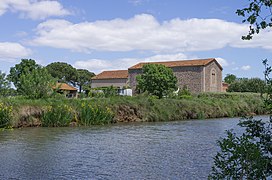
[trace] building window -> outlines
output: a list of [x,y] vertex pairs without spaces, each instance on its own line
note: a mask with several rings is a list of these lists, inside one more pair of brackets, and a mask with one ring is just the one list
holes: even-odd
[[216,84],[216,73],[215,69],[212,69],[211,74],[211,84],[214,85]]

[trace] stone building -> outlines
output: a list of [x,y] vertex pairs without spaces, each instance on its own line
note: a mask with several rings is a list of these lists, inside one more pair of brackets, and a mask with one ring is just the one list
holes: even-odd
[[115,71],[104,71],[101,73],[97,75],[91,79],[91,87],[94,88],[103,87],[107,87],[111,86],[121,88],[128,86],[128,70],[117,70]]
[[221,65],[217,62],[215,58],[208,59],[188,60],[179,61],[157,62],[149,62],[139,63],[133,66],[128,69],[128,73],[129,85],[135,93],[137,81],[136,83],[136,76],[142,73],[142,67],[146,64],[162,64],[172,69],[178,81],[178,86],[181,90],[186,85],[190,91],[195,93],[204,92],[221,92],[222,88],[222,69]]
[[92,78],[92,88],[112,86],[121,88],[129,86],[135,93],[136,85],[137,85],[136,78],[137,75],[142,74],[142,67],[146,64],[162,64],[172,69],[178,81],[178,86],[180,89],[187,86],[191,92],[199,93],[200,92],[222,92],[222,69],[221,65],[217,62],[215,58],[211,58],[209,59],[185,60],[176,61],[158,62],[147,62],[139,63],[131,67],[127,70],[109,71],[105,71]]

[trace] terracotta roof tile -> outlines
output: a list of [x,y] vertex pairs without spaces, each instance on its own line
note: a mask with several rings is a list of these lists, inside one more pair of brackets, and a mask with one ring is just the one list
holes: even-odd
[[53,89],[68,90],[76,90],[78,89],[74,87],[65,83],[56,83],[56,86],[53,87]]
[[92,78],[93,79],[123,79],[128,78],[128,70],[116,70],[114,71],[104,71]]
[[213,61],[216,61],[220,68],[222,69],[222,67],[218,63],[215,58],[210,58],[208,59],[204,59],[188,60],[171,61],[159,62],[142,62],[135,65],[129,68],[130,69],[140,69],[146,64],[162,64],[166,66],[167,67],[172,67],[189,66],[203,66],[208,64]]

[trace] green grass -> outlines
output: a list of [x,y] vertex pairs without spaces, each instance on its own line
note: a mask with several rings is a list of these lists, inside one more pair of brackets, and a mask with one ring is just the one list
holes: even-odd
[[78,126],[102,125],[117,122],[142,121],[168,121],[190,119],[201,119],[225,117],[234,117],[255,114],[266,114],[263,101],[259,94],[249,93],[201,93],[188,98],[177,99],[173,98],[168,98],[158,99],[152,96],[141,95],[130,97],[124,97],[120,96],[105,98],[75,99],[48,99],[30,100],[20,97],[6,98],[0,99],[0,103],[13,107],[11,112],[3,119],[4,115],[1,116],[1,108],[0,111],[0,122],[8,121],[13,127],[24,126],[27,124],[30,126],[37,126],[37,125],[54,127],[67,126],[71,125],[73,123]]

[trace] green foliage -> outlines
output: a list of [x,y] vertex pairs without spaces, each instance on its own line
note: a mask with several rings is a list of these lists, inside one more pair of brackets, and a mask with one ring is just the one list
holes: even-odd
[[77,81],[76,83],[79,87],[79,92],[83,91],[82,90],[82,89],[86,91],[87,90],[89,89],[85,87],[87,87],[90,86],[91,80],[92,77],[96,75],[95,74],[85,69],[77,69]]
[[20,79],[22,75],[26,75],[30,73],[34,70],[40,67],[38,64],[36,64],[35,60],[29,59],[22,59],[20,63],[15,65],[15,67],[12,67],[10,70],[10,74],[8,76],[9,80],[13,82],[14,85],[17,89],[19,92],[21,89],[21,79]]
[[141,91],[139,92],[144,92],[146,91],[151,94],[154,95],[158,96],[160,98],[167,95],[177,89],[176,82],[177,84],[177,79],[175,75],[173,73],[172,69],[168,68],[163,65],[157,64],[147,64],[143,66],[143,74],[136,77],[137,81],[137,89]]
[[264,93],[266,88],[266,84],[265,81],[258,78],[250,78],[252,79],[245,78],[241,78],[239,79],[238,79],[229,85],[228,90],[228,92],[251,92],[260,93]]
[[111,123],[113,120],[114,115],[110,109],[111,108],[106,107],[103,107],[93,103],[82,102],[80,107],[78,111],[79,111],[79,118],[80,124],[81,124],[85,126],[96,125],[102,125]]
[[90,90],[89,94],[88,92],[88,97],[89,97],[104,98],[105,96],[104,92],[101,90]]
[[272,78],[269,76],[272,71],[272,69],[270,65],[268,64],[268,60],[266,59],[263,60],[263,64],[265,67],[265,71],[264,71],[266,83],[267,83],[266,94],[265,100],[264,100],[266,108],[267,108],[270,114],[272,114]]
[[46,68],[51,76],[55,78],[60,82],[71,83],[75,86],[78,78],[76,69],[69,64],[62,62],[54,62],[46,66]]
[[52,92],[52,88],[55,81],[54,80],[50,74],[49,74],[45,68],[38,67],[38,68],[33,70],[27,74],[22,74],[19,79],[20,83],[20,89],[18,90],[20,93],[28,98],[35,99],[41,98],[45,98],[49,97],[51,92]]
[[261,31],[259,30],[265,29],[272,26],[272,0],[248,0],[250,1],[250,3],[247,7],[242,9],[238,9],[236,12],[238,16],[243,16],[241,17],[246,18],[241,22],[245,23],[246,22],[250,24],[249,28],[249,32],[248,35],[242,36],[243,41],[244,40],[251,40],[254,34],[257,34]]
[[104,93],[105,97],[112,97],[117,95],[117,88],[116,88],[112,86],[108,87],[107,87],[103,89],[102,89]]
[[272,126],[272,119],[268,122],[264,122],[261,120],[255,120],[251,117],[246,119],[245,121],[241,121],[238,125],[245,128],[245,132],[241,136],[237,136],[233,131],[227,131],[227,137],[222,139],[218,141],[221,151],[217,153],[214,159],[214,166],[212,167],[212,171],[208,179],[265,179],[272,176],[272,134],[271,130]]
[[193,98],[192,97],[191,92],[190,91],[186,85],[184,86],[183,87],[178,93],[178,97],[182,99],[182,98],[187,99]]
[[[166,98],[160,99],[156,96],[151,96],[146,93],[136,96],[131,97],[115,96],[108,98],[101,98],[71,99],[64,98],[61,96],[53,98],[43,99],[27,99],[22,96],[7,98],[1,98],[1,102],[11,105],[17,111],[13,111],[12,118],[9,123],[15,127],[19,124],[22,124],[21,120],[26,119],[31,119],[31,116],[40,121],[43,113],[47,113],[47,109],[52,109],[54,113],[51,114],[47,119],[43,118],[43,122],[37,123],[37,125],[47,126],[62,126],[58,124],[64,124],[68,126],[70,122],[83,125],[85,120],[81,121],[80,119],[88,119],[86,115],[80,115],[82,102],[95,108],[98,107],[102,109],[101,111],[106,112],[107,108],[106,107],[110,108],[115,119],[110,122],[123,121],[168,121],[189,119],[227,117],[232,117],[250,114],[262,114],[266,113],[263,101],[259,94],[251,93],[204,93],[197,95],[192,95],[191,98],[184,98],[180,99],[174,98]],[[25,111],[30,106],[34,114],[27,114],[27,116],[22,116],[17,110],[21,109]],[[67,116],[60,114],[67,112],[64,108],[65,105],[71,107],[68,117],[63,119],[64,122],[59,118]],[[108,122],[96,117],[95,123],[100,124],[107,124]],[[90,111],[85,109],[87,114]],[[97,121],[102,120],[102,123]]]
[[13,109],[11,105],[9,105],[6,103],[0,102],[0,128],[2,128],[6,127],[10,124],[12,113],[12,109]]
[[90,96],[88,97],[95,97],[102,98],[107,97],[105,98],[116,96],[118,95],[118,88],[111,86],[109,87],[103,87],[95,88],[90,91],[88,95]]
[[2,73],[0,70],[0,96],[6,96],[10,94],[10,88],[11,90],[10,86],[10,83],[7,78],[5,73]]
[[225,78],[224,77],[224,82],[229,83],[227,84],[231,84],[237,80],[237,77],[235,75],[231,74],[227,74]]
[[57,104],[59,105],[54,104],[46,107],[46,109],[43,113],[41,118],[42,126],[47,127],[65,127],[69,125],[72,121],[75,115],[75,114],[72,108],[69,106],[65,104]]

